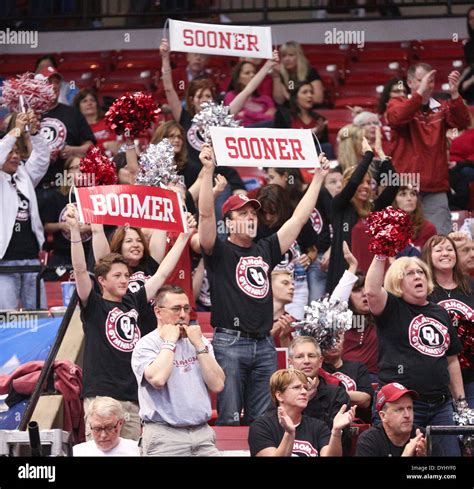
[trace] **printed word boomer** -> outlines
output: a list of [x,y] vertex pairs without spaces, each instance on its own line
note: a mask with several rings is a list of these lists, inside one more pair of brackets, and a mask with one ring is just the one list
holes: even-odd
[[105,195],[100,194],[90,196],[93,206],[93,211],[95,215],[104,215],[148,219],[160,221],[172,222],[176,222],[173,216],[173,204],[170,199],[154,196],[145,196],[142,201],[137,195],[121,194],[120,195],[110,194]]

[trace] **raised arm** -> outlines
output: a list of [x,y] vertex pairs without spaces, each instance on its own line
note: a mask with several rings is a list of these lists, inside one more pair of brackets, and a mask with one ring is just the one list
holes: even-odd
[[182,107],[181,102],[174,88],[172,77],[172,73],[170,61],[170,49],[168,39],[162,39],[160,46],[160,52],[162,59],[162,79],[168,103],[171,109],[173,117],[176,121],[180,120],[182,112]]
[[348,182],[339,194],[335,196],[332,202],[332,209],[335,210],[341,209],[346,207],[354,196],[358,187],[362,182],[368,170],[374,156],[372,149],[366,138],[363,138],[362,143],[362,150],[364,154],[362,161],[356,168]]
[[465,393],[462,375],[458,357],[457,355],[451,355],[447,356],[448,366],[448,370],[450,378],[449,383],[449,388],[454,400],[456,401],[460,398],[465,399]]
[[153,276],[148,279],[145,284],[145,288],[147,296],[147,300],[151,300],[156,294],[159,289],[163,285],[175,268],[178,262],[192,232],[192,228],[195,227],[195,220],[193,225],[193,220],[192,216],[188,216],[188,232],[184,232],[180,234],[174,245],[162,261],[158,269]]
[[280,244],[281,253],[283,254],[289,249],[291,245],[296,239],[315,208],[319,193],[325,177],[329,171],[329,162],[323,153],[320,154],[320,163],[321,167],[316,168],[312,181],[306,192],[295,209],[291,218],[281,227],[277,233]]
[[385,269],[385,263],[386,257],[380,256],[374,256],[373,260],[367,273],[365,284],[365,291],[371,312],[375,315],[380,315],[385,308],[388,297],[387,291],[383,288]]
[[80,226],[76,207],[72,204],[68,204],[65,216],[66,221],[69,226],[71,239],[71,258],[76,285],[76,290],[82,304],[85,306],[90,295],[92,288],[91,279],[89,275],[80,233]]
[[230,113],[237,114],[243,107],[248,99],[259,86],[262,82],[270,70],[278,63],[279,59],[278,55],[278,51],[275,50],[273,53],[273,57],[271,60],[267,60],[262,67],[250,81],[247,85],[234,99],[230,104]]
[[349,410],[344,403],[334,418],[329,444],[325,446],[321,449],[321,456],[342,456],[342,430],[350,425],[354,418],[357,405],[352,406]]
[[95,262],[96,262],[102,258],[110,252],[110,246],[104,231],[104,227],[103,224],[91,224],[92,236],[92,246],[94,258]]
[[152,232],[149,245],[150,256],[159,264],[162,263],[166,253],[166,249],[167,235],[166,231],[157,229],[154,229]]
[[208,145],[204,143],[199,157],[203,167],[203,173],[199,196],[199,237],[201,248],[206,254],[211,255],[214,247],[217,235],[216,226],[215,207],[214,203],[213,188],[214,161],[212,148]]
[[348,301],[354,285],[357,281],[357,277],[355,274],[358,264],[356,257],[352,254],[346,241],[344,241],[343,246],[344,260],[349,264],[349,268],[344,273],[336,287],[331,295],[331,299],[338,299],[342,301]]

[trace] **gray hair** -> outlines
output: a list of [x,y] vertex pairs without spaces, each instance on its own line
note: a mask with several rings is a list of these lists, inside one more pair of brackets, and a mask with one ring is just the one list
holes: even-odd
[[363,111],[356,115],[353,119],[353,124],[359,127],[366,123],[369,120],[374,118],[375,116],[378,120],[379,119],[378,115],[374,113],[367,111]]
[[91,402],[87,416],[89,418],[94,414],[100,417],[107,417],[116,416],[120,420],[124,419],[124,412],[120,403],[120,402],[110,397],[102,396],[98,396]]
[[295,347],[303,343],[310,343],[314,346],[319,357],[322,355],[321,350],[315,338],[311,336],[299,336],[295,338],[294,338],[291,343],[289,347],[288,352],[289,358],[293,358],[294,354],[294,351]]

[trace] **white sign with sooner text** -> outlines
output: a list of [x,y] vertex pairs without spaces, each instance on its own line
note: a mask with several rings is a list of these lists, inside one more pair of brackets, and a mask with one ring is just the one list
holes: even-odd
[[210,130],[217,166],[282,167],[315,168],[320,166],[311,131],[307,129],[260,129],[211,127]]
[[226,26],[215,24],[194,23],[174,20],[169,19],[170,50],[175,51],[244,57],[272,59],[272,48],[271,27],[237,26]]

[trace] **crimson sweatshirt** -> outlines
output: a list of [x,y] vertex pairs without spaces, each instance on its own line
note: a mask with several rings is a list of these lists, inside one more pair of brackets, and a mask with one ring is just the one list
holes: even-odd
[[448,128],[466,129],[470,124],[471,119],[469,110],[461,96],[454,100],[440,102],[440,106],[433,109],[423,107],[421,94],[414,93],[410,99],[395,97],[390,100],[387,107],[386,118],[392,130],[393,142],[391,155],[396,169],[398,173],[417,173],[420,177],[420,191],[425,192],[445,192],[449,190],[446,132]]

